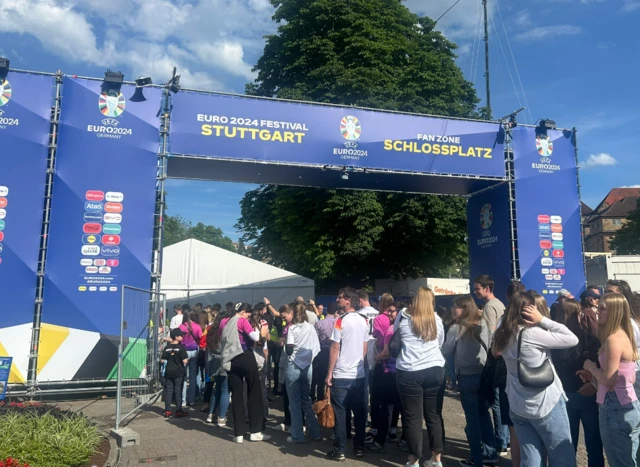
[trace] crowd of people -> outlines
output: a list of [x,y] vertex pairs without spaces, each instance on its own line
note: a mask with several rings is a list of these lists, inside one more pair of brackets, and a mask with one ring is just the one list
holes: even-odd
[[[269,441],[266,424],[271,397],[268,390],[284,398],[284,420],[274,429],[288,432],[290,443],[322,440],[322,433],[311,404],[328,394],[336,417],[328,459],[344,461],[348,440],[352,438],[354,457],[363,458],[366,452],[383,453],[389,441],[408,453],[407,467],[419,467],[421,459],[430,457],[430,467],[441,467],[445,444],[445,423],[442,412],[446,387],[458,394],[466,420],[469,455],[460,466],[497,465],[499,457],[510,454],[514,467],[575,466],[581,423],[590,467],[604,467],[606,454],[610,466],[637,466],[640,431],[640,405],[635,391],[640,387],[636,374],[640,369],[640,296],[624,281],[609,281],[603,289],[590,285],[578,300],[564,289],[550,308],[544,297],[519,282],[510,283],[501,301],[489,276],[474,278],[474,295],[457,296],[449,309],[437,308],[433,291],[421,287],[407,304],[385,293],[380,298],[377,308],[370,306],[368,293],[348,287],[341,289],[327,309],[301,297],[276,309],[267,299],[253,306],[246,303],[206,306],[176,306],[161,359],[165,384],[165,417],[186,417],[201,396],[208,423],[226,426],[230,405],[235,443],[242,443],[248,432],[250,441]],[[430,456],[423,452],[423,420],[426,426]],[[371,429],[366,431],[369,416]]]

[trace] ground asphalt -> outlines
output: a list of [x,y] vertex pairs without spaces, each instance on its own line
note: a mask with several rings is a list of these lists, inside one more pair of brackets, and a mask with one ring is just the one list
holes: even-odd
[[[347,446],[346,461],[338,463],[324,459],[325,454],[332,448],[331,431],[323,429],[324,441],[292,445],[286,441],[288,434],[272,429],[283,420],[282,397],[274,397],[270,409],[266,433],[273,437],[268,442],[249,442],[248,435],[242,445],[233,443],[233,429],[229,426],[222,428],[206,423],[206,414],[199,412],[200,402],[187,419],[163,418],[163,404],[159,402],[141,412],[125,425],[140,435],[141,445],[122,448],[119,467],[131,467],[143,464],[160,467],[274,467],[283,466],[326,467],[332,465],[355,467],[367,465],[382,467],[403,466],[407,460],[407,453],[402,451],[393,443],[387,443],[384,454],[366,453],[364,458],[355,458],[351,444]],[[447,391],[443,410],[446,432],[446,446],[442,461],[445,467],[459,466],[459,460],[468,457],[468,446],[464,432],[465,419],[457,394]],[[63,409],[65,405],[99,421],[106,427],[112,422],[115,405],[113,399],[103,399],[61,403]],[[587,466],[583,441],[578,450],[578,466]],[[510,457],[500,458],[500,466],[506,467],[511,465]],[[423,467],[429,467],[428,454],[423,461]],[[427,453],[428,441],[425,435],[425,453]]]

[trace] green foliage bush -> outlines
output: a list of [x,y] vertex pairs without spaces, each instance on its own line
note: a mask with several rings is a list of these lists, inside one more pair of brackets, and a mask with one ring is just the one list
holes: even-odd
[[40,407],[3,410],[0,416],[0,451],[3,455],[14,458],[33,467],[76,467],[86,464],[96,451],[102,437],[97,427],[84,417],[72,412],[63,412],[50,409],[46,411]]

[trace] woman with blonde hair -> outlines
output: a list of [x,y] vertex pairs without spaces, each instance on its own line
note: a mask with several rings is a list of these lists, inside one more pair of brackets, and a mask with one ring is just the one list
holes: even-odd
[[491,333],[486,322],[472,297],[468,295],[464,295],[455,299],[451,308],[451,315],[455,322],[450,326],[442,351],[445,356],[454,355],[461,402],[466,420],[465,431],[470,449],[470,458],[459,463],[463,466],[479,466],[486,462],[497,462],[494,431],[488,403],[480,391],[481,375],[487,359],[491,338]]
[[617,293],[608,293],[600,300],[598,310],[598,334],[602,345],[598,357],[600,369],[593,360],[587,360],[584,364],[585,373],[581,374],[586,380],[591,376],[596,379],[598,386],[596,399],[599,406],[599,423],[603,446],[610,465],[617,467],[636,466],[636,457],[639,445],[640,427],[640,404],[633,386],[638,352],[632,328],[630,306],[623,294]]
[[444,393],[444,370],[445,360],[440,349],[444,341],[444,328],[441,319],[435,312],[435,297],[431,289],[420,287],[409,308],[401,313],[394,323],[394,330],[399,333],[402,344],[396,363],[397,373],[397,384],[403,410],[403,427],[409,447],[409,461],[407,467],[419,467],[423,447],[422,418],[426,422],[433,467],[442,467],[441,456],[444,449],[444,427],[442,417],[442,400]]

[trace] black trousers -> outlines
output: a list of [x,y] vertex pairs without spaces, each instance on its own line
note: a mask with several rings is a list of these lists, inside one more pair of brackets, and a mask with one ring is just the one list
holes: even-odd
[[[385,374],[384,370],[381,374],[376,376],[374,388],[380,387],[380,411],[376,418],[377,424],[372,427],[378,430],[375,439],[378,444],[384,446],[390,428],[389,411],[389,406],[393,407],[394,412],[401,410],[401,403],[398,391],[396,373],[389,372]],[[372,424],[374,419],[372,411]],[[397,423],[397,419],[394,421]]]
[[234,421],[234,428],[235,436],[243,436],[246,432],[245,404],[243,394],[244,382],[247,386],[247,402],[250,426],[250,433],[258,433],[262,431],[263,421],[263,406],[262,393],[257,364],[251,348],[246,351],[231,361],[231,366],[228,372],[228,380],[232,398],[232,410]]
[[[313,379],[316,385],[315,400],[324,400],[325,396],[325,385],[324,383],[327,376],[329,363],[330,347],[321,348],[321,350],[314,360],[313,365]],[[312,384],[312,399],[314,396]]]
[[383,364],[380,362],[374,366],[370,383],[370,410],[371,424],[372,428],[378,430],[383,420],[388,420],[387,405],[383,406],[383,395],[385,391],[383,384],[384,369]]
[[[271,362],[273,363],[273,392],[277,394],[279,391],[279,363],[283,348],[273,341],[269,341],[268,348]],[[283,380],[287,378],[283,375]]]
[[422,459],[423,442],[422,423],[423,417],[426,423],[430,448],[434,452],[444,452],[444,426],[442,416],[442,409],[444,393],[444,367],[432,367],[416,371],[407,371],[397,370],[397,385],[403,411],[403,431],[406,435],[410,454]]
[[171,411],[172,400],[176,400],[177,410],[180,411],[182,410],[182,393],[183,387],[184,377],[173,378],[169,378],[165,377],[164,386],[164,391],[165,411]]
[[209,405],[211,398],[213,390],[214,382],[212,376],[212,380],[206,383],[205,386],[203,398],[203,403]]

